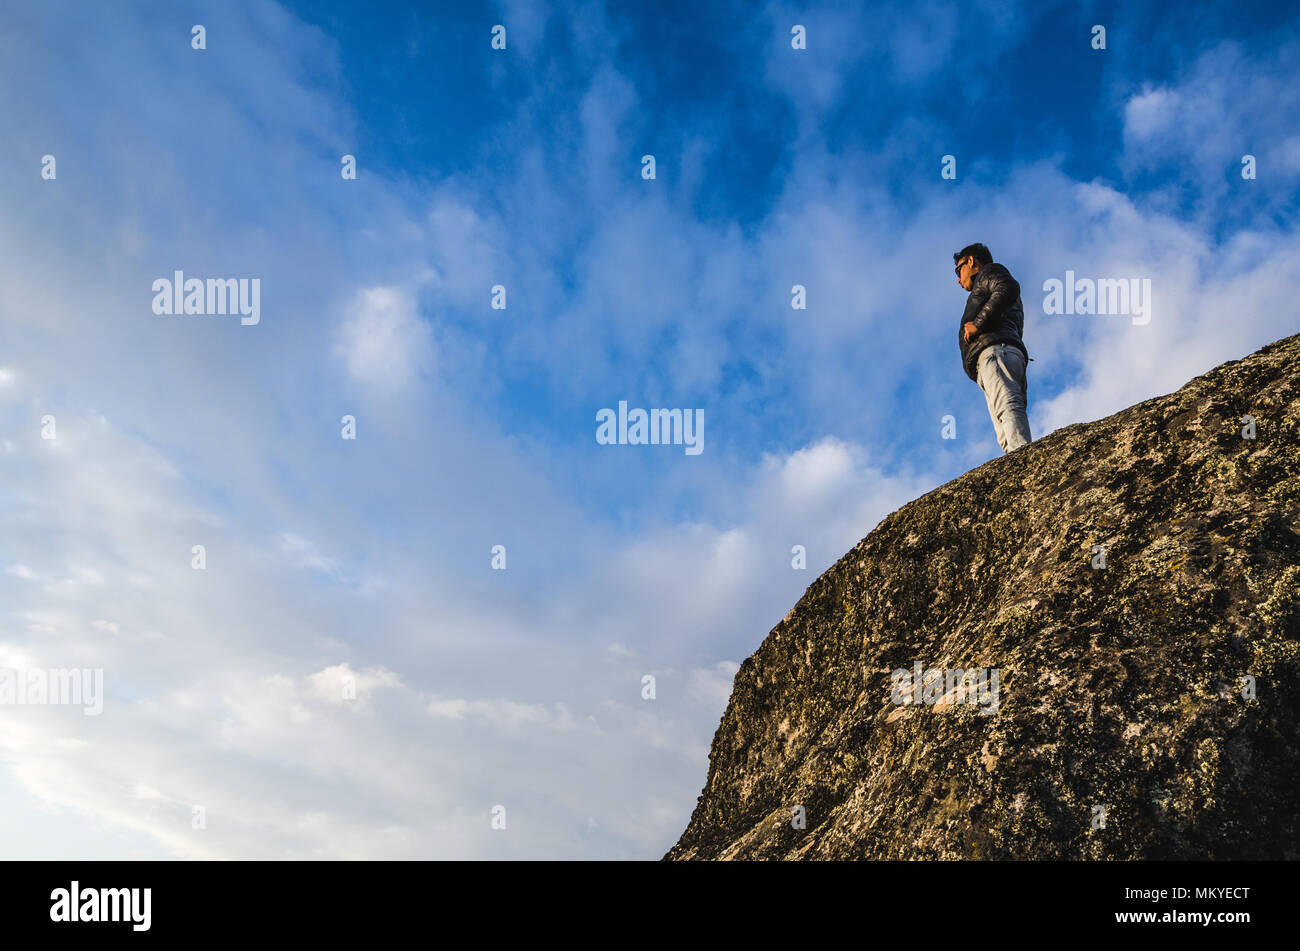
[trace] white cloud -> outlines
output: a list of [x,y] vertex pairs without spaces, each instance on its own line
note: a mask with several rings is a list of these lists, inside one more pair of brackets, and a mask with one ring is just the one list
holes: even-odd
[[338,575],[339,568],[336,560],[321,553],[314,544],[290,532],[281,532],[277,539],[282,553],[292,564],[328,575]]
[[[1124,150],[1119,162],[1128,175],[1137,177],[1161,169],[1174,174],[1184,193],[1196,198],[1196,218],[1209,226],[1257,207],[1252,201],[1265,195],[1283,199],[1296,184],[1297,164],[1292,160],[1294,116],[1300,108],[1300,89],[1294,81],[1294,64],[1300,56],[1300,43],[1290,38],[1276,47],[1249,50],[1236,40],[1224,40],[1192,59],[1173,79],[1157,84],[1145,82],[1121,103],[1124,123]],[[1248,154],[1256,156],[1258,178],[1250,183],[1240,178],[1242,156]]]
[[1171,123],[1177,121],[1177,112],[1180,106],[1178,95],[1167,88],[1155,88],[1135,95],[1126,103],[1124,113],[1125,133],[1137,139],[1147,139],[1168,129]]
[[337,347],[353,377],[378,390],[388,392],[406,387],[420,375],[431,370],[434,350],[430,327],[419,317],[412,293],[395,287],[375,287],[360,291],[354,299],[337,333]]
[[524,727],[538,727],[550,730],[572,730],[582,725],[563,704],[548,705],[523,703],[505,699],[492,699],[470,700],[455,698],[435,698],[429,701],[426,710],[431,717],[458,720],[478,718],[497,730],[516,731]]
[[319,702],[340,705],[349,710],[369,712],[372,708],[372,700],[376,691],[400,687],[401,679],[395,672],[379,667],[355,671],[345,662],[324,669],[308,677],[310,695]]

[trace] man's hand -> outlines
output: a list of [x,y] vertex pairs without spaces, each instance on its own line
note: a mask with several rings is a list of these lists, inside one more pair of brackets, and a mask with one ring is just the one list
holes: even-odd
[[962,339],[963,343],[969,340],[972,335],[975,334],[977,329],[974,323],[970,322],[966,322],[963,326],[963,332]]

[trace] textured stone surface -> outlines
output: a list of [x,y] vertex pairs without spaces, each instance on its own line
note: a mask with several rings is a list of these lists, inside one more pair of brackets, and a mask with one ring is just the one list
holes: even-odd
[[[740,669],[711,749],[707,782],[687,828],[666,859],[1300,858],[1300,341],[1297,334],[1197,378],[1175,393],[1147,401],[1100,421],[1066,427],[1008,456],[994,459],[892,513],[815,583]],[[997,668],[1001,703],[991,716],[972,704],[898,705],[892,701],[890,672],[921,661],[928,668]],[[1257,418],[1255,440],[1241,437],[1246,414]],[[1255,698],[1242,698],[1242,675],[1255,677]],[[1093,568],[1095,545],[1106,546],[1106,568]],[[1105,828],[1094,828],[1095,806],[1105,807]],[[805,811],[806,828],[791,823],[797,805]]]

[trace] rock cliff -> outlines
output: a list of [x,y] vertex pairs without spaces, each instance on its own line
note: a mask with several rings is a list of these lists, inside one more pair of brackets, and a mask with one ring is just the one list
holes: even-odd
[[1066,427],[1010,455],[993,459],[893,513],[814,583],[741,668],[712,746],[707,780],[689,825],[666,859],[1049,859],[1300,858],[1300,341],[1298,334],[1198,377],[1179,390],[1091,423]]

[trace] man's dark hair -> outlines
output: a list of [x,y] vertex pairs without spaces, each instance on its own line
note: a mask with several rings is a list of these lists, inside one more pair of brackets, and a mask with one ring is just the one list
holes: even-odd
[[977,261],[981,266],[993,263],[993,258],[988,248],[983,243],[975,243],[967,246],[953,255],[955,265],[966,257],[973,255]]

